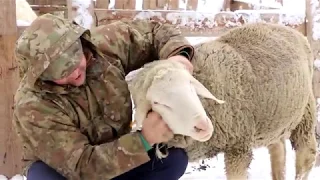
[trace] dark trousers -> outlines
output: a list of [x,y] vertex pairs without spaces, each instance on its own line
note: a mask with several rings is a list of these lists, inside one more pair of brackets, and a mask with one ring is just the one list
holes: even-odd
[[[151,160],[148,162],[121,175],[117,177],[113,178],[113,180],[178,180],[184,173],[187,167],[188,163],[188,159],[186,154],[184,150],[177,148],[169,148],[169,154],[167,158],[159,160],[159,159],[155,157],[155,151],[151,149],[148,153]],[[67,180],[53,169],[41,161],[36,161],[38,162],[33,163],[28,172],[27,180]]]

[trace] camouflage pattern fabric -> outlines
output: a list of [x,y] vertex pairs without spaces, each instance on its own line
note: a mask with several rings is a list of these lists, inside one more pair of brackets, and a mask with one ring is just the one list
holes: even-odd
[[[54,80],[61,79],[66,77],[73,72],[80,63],[81,61],[82,56],[84,56],[84,53],[82,49],[82,45],[80,39],[78,39],[75,43],[70,46],[66,51],[62,53],[58,59],[51,63],[48,67],[43,73],[40,78],[43,80]],[[61,68],[61,67],[65,67],[66,68]]]
[[[16,130],[23,144],[24,149],[25,173],[31,163],[37,160],[42,160],[70,180],[91,180],[110,179],[138,166],[148,161],[149,157],[145,150],[138,133],[130,133],[130,126],[132,115],[132,106],[129,92],[125,79],[125,75],[132,70],[139,68],[146,63],[158,59],[165,59],[171,56],[187,52],[189,59],[193,56],[193,48],[182,36],[179,30],[171,26],[143,20],[117,22],[95,28],[90,31],[68,21],[49,14],[45,14],[39,17],[25,30],[17,41],[16,48],[16,57],[19,64],[21,80],[19,87],[15,95],[14,118],[13,122]],[[93,56],[86,56],[88,64],[85,84],[78,87],[67,85],[57,85],[49,81],[43,81],[43,79],[55,79],[66,76],[73,71],[78,62],[77,58],[82,53],[79,41],[80,37],[88,41],[84,46],[90,46]]]

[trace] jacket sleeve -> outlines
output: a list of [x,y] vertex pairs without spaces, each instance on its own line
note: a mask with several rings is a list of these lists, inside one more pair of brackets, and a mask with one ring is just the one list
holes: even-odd
[[34,152],[37,157],[50,166],[69,179],[110,179],[138,166],[150,160],[138,133],[132,133],[125,135],[114,141],[98,145],[91,145],[87,137],[81,133],[75,122],[55,105],[50,102],[44,101],[31,102],[18,106],[15,110],[15,124],[19,129],[18,134],[24,135],[24,141]]
[[186,38],[182,36],[180,29],[168,24],[162,24],[158,22],[143,20],[126,21],[122,20],[106,25],[99,26],[91,30],[92,36],[92,41],[102,52],[119,60],[126,74],[133,70],[140,68],[145,64],[152,61],[162,59],[166,59],[169,57],[176,55],[182,55],[191,60],[194,54],[194,47],[190,45]]

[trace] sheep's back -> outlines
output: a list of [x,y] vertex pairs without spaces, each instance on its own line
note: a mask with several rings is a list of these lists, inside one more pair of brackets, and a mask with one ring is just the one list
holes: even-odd
[[312,66],[311,52],[306,40],[300,33],[295,30],[278,25],[254,24],[234,29],[215,40],[196,46],[196,51],[193,61],[195,71],[194,76],[202,83],[218,98],[226,101],[225,105],[216,105],[212,100],[201,100],[212,119],[215,129],[211,142],[210,151],[224,151],[226,147],[241,147],[242,144],[250,143],[254,146],[267,145],[292,129],[299,123],[311,92]]

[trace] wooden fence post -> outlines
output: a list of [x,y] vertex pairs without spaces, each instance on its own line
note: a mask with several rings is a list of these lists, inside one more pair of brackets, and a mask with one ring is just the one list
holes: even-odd
[[0,173],[9,177],[12,177],[13,175],[21,173],[21,143],[17,139],[17,137],[12,125],[13,102],[14,94],[17,88],[19,81],[17,64],[14,57],[14,52],[15,44],[17,37],[16,12],[16,7],[15,0],[0,0],[0,22],[1,20],[0,29],[0,92],[1,96],[0,101]]

